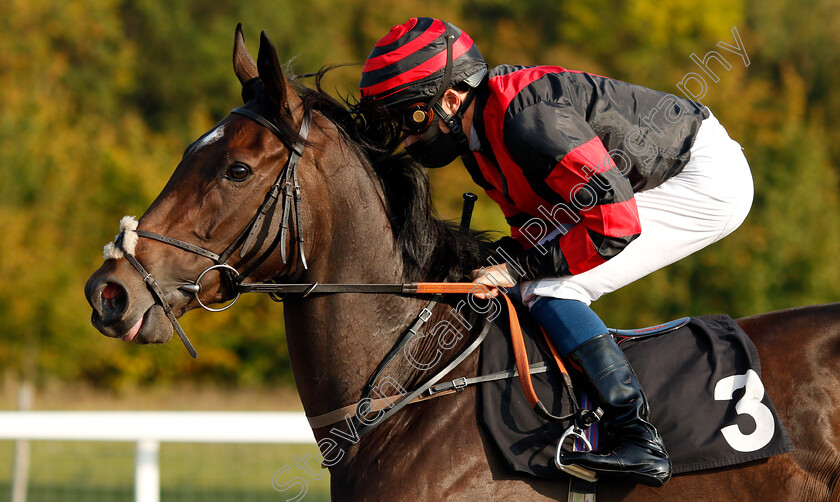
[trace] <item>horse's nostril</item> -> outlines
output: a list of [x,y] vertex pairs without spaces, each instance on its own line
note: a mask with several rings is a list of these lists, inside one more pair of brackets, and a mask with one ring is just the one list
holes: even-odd
[[101,292],[103,313],[111,317],[118,317],[124,312],[127,306],[127,293],[123,287],[115,283],[108,283]]
[[121,295],[125,295],[124,289],[120,286],[116,284],[112,283],[108,283],[102,292],[103,298],[109,300],[113,299]]

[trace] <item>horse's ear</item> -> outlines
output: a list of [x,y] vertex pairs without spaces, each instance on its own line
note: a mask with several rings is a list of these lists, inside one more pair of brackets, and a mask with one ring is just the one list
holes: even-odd
[[251,80],[259,76],[256,63],[246,47],[240,22],[236,27],[233,54],[233,65],[235,74],[242,85],[244,85]]
[[280,110],[296,108],[295,104],[300,101],[295,91],[283,73],[276,50],[273,44],[265,31],[262,31],[257,63],[260,78],[269,94],[274,102]]

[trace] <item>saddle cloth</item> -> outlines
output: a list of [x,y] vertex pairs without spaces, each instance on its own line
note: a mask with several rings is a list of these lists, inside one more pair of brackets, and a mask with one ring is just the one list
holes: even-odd
[[[651,421],[659,430],[672,461],[675,474],[734,465],[793,451],[793,445],[760,381],[761,369],[756,349],[742,329],[727,315],[693,317],[685,327],[659,336],[625,340],[620,344],[636,373],[648,399],[651,411]],[[566,476],[555,468],[553,461],[558,440],[569,424],[544,420],[531,410],[517,377],[479,385],[477,404],[479,421],[513,470],[544,478],[561,478]],[[480,374],[487,374],[513,367],[514,363],[504,319],[497,319],[496,326],[483,344],[480,363]],[[551,363],[549,372],[532,375],[533,383],[539,397],[553,415],[568,414],[569,407],[559,371]],[[524,307],[517,305],[517,311],[522,323],[530,364],[553,360],[537,326]],[[582,380],[570,367],[576,389],[585,388]],[[606,435],[601,435],[601,447],[609,447],[605,442]]]

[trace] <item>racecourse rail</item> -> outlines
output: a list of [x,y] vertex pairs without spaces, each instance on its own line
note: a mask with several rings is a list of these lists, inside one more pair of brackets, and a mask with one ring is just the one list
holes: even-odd
[[135,467],[135,502],[160,502],[159,446],[161,442],[196,443],[282,443],[315,444],[315,439],[304,414],[300,412],[212,412],[196,411],[174,412],[142,411],[12,411],[0,413],[0,440],[58,440],[136,442]]

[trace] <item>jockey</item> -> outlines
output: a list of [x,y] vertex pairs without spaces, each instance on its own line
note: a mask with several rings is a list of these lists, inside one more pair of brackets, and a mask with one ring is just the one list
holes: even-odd
[[500,240],[505,263],[473,271],[473,281],[491,286],[494,297],[500,287],[515,289],[561,353],[584,373],[605,412],[602,422],[613,441],[610,452],[565,452],[560,461],[657,487],[671,478],[671,462],[656,428],[650,423],[646,398],[632,369],[590,304],[602,296],[681,259],[727,236],[745,220],[752,202],[753,188],[749,167],[741,149],[704,105],[669,94],[600,76],[553,66],[498,66],[490,70],[470,36],[450,23],[430,18],[415,18],[395,27],[376,44],[364,66],[360,83],[361,103],[378,107],[400,122],[405,150],[428,168],[443,167],[460,155],[473,180],[499,205],[511,229],[511,237]]

